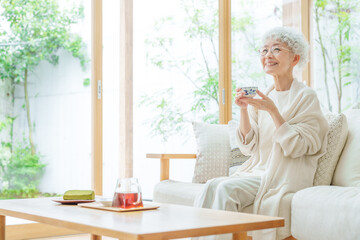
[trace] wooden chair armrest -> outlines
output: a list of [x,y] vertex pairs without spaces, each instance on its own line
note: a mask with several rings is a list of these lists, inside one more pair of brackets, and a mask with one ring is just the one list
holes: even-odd
[[160,159],[160,181],[166,180],[170,179],[169,178],[170,159],[194,159],[196,158],[196,154],[146,154],[146,157],[149,158],[156,158]]

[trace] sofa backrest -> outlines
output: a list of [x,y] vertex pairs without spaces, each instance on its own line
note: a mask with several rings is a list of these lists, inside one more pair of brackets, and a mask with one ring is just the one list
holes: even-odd
[[346,115],[348,124],[348,136],[345,145],[341,154],[337,165],[335,171],[332,182],[333,185],[344,186],[355,186],[360,187],[360,109],[353,109],[343,113]]

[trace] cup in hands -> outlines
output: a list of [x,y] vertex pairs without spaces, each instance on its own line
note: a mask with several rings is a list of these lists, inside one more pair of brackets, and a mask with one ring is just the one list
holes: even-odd
[[255,96],[256,94],[257,89],[258,91],[258,87],[239,87],[245,92],[244,97],[248,97],[251,98]]

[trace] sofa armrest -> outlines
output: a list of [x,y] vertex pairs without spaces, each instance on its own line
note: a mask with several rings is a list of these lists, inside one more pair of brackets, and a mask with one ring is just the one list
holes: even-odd
[[155,158],[160,159],[160,181],[169,179],[170,158],[171,159],[194,159],[196,158],[196,154],[146,154],[146,158]]
[[360,218],[359,214],[360,210],[360,187],[342,187],[333,185],[329,186],[323,186],[316,186],[303,189],[295,193],[291,205],[291,231],[293,236],[298,239],[325,239],[329,240],[348,239],[359,239],[360,233]]

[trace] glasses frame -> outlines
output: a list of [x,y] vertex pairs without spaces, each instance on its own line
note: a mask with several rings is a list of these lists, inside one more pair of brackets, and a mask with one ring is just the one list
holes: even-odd
[[[275,56],[277,56],[281,51],[285,51],[292,52],[292,51],[286,48],[284,48],[280,46],[272,46],[270,49],[271,54]],[[263,47],[261,48],[259,48],[258,51],[259,56],[262,57],[266,56],[269,52],[269,48]],[[267,50],[265,54],[264,51],[266,50]]]

